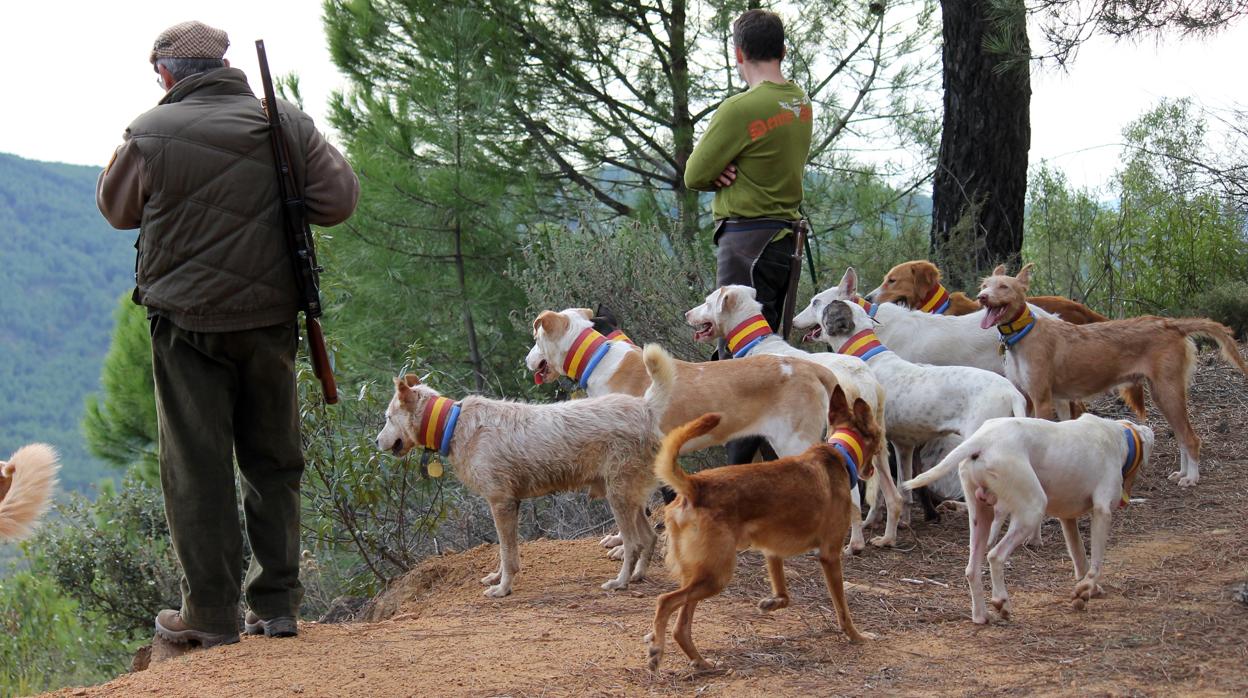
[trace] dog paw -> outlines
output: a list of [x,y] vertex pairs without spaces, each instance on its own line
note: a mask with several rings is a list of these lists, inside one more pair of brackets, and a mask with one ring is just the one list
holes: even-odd
[[844,547],[843,554],[847,556],[855,556],[860,554],[865,549],[865,545],[861,542],[856,542],[852,541]]
[[647,665],[650,672],[657,672],[661,661],[663,652],[660,648],[650,647],[648,651],[648,658]]
[[759,601],[757,605],[761,611],[768,612],[787,607],[790,602],[789,597],[771,597]]
[[643,641],[647,643],[651,643],[656,635],[653,630],[643,635]]
[[1008,620],[1011,612],[1011,604],[1009,598],[993,598],[989,600],[989,604],[994,608],[1003,620]]
[[984,612],[974,613],[973,611],[972,618],[973,623],[980,625],[989,625],[989,617],[985,610]]
[[636,570],[629,576],[629,582],[640,582],[645,579],[646,571],[644,570]]
[[498,584],[501,579],[501,572],[494,572],[480,579],[481,584],[491,586]]
[[706,671],[715,669],[715,665],[703,659],[690,660],[690,666],[699,671]]
[[627,589],[628,581],[621,581],[617,579],[612,579],[602,584],[601,588],[605,590],[611,591]]
[[622,536],[618,533],[608,535],[601,539],[599,546],[606,548],[615,548],[623,544]]
[[1175,471],[1171,473],[1167,476],[1170,481],[1176,481],[1183,477],[1183,473],[1180,469],[1180,471]]
[[855,643],[856,644],[869,641],[874,641],[879,639],[878,634],[864,631],[858,631],[858,637],[854,638],[850,638],[851,643]]
[[610,560],[619,561],[623,560],[625,551],[623,545],[618,545],[618,546],[611,548],[608,553],[608,557]]
[[1183,476],[1178,479],[1178,485],[1185,488],[1195,486],[1199,480],[1199,476]]
[[497,584],[492,586],[484,592],[485,596],[493,598],[502,598],[508,596],[511,592],[510,586],[505,587],[501,584]]
[[896,536],[889,537],[887,536],[878,536],[871,539],[870,540],[871,545],[877,547],[894,547],[896,544]]

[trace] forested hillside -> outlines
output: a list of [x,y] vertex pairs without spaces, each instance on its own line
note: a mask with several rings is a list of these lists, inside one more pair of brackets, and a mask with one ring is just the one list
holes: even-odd
[[88,454],[80,430],[84,394],[98,390],[101,362],[108,348],[117,299],[132,283],[134,233],[113,230],[100,215],[93,200],[97,168],[31,161],[0,153],[0,396],[0,451],[5,457],[20,445],[37,440],[53,444],[63,453],[63,486],[80,490],[114,471]]

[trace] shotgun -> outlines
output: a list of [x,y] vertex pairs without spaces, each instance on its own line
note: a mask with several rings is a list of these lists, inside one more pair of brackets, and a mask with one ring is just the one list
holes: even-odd
[[324,269],[317,264],[312,233],[306,218],[305,202],[295,180],[281,123],[277,101],[268,64],[263,40],[256,40],[256,46],[263,88],[265,112],[270,128],[270,140],[278,181],[283,221],[299,296],[299,305],[304,315],[309,354],[315,376],[321,382],[326,404],[334,404],[338,402],[337,388],[319,320],[322,310],[319,292],[319,275]]

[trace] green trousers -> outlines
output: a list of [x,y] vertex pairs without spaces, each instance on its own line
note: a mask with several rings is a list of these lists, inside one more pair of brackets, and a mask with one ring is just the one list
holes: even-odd
[[[184,330],[159,315],[150,320],[159,429],[159,465],[172,543],[182,567],[182,615],[192,629],[228,634],[238,631],[240,591],[245,590],[248,607],[262,618],[296,615],[304,593],[299,581],[300,483],[304,465],[300,438],[295,366],[298,332],[296,322],[240,332],[200,333]],[[234,466],[236,458],[241,477],[244,520],[240,529]],[[244,530],[253,556],[244,580],[242,576]]]

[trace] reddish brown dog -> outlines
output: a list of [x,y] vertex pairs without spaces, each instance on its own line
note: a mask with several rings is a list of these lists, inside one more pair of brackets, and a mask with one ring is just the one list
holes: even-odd
[[[783,560],[816,548],[841,627],[853,643],[876,637],[856,630],[845,599],[840,549],[850,525],[849,477],[844,455],[830,444],[817,444],[800,455],[774,461],[720,467],[689,475],[675,461],[683,443],[715,428],[720,415],[710,413],[669,432],[655,461],[656,475],[679,494],[664,512],[669,539],[667,565],[682,584],[679,589],[659,596],[653,629],[647,636],[650,670],[657,670],[663,655],[667,623],[672,613],[680,609],[672,637],[698,669],[712,666],[699,654],[691,635],[694,610],[698,602],[721,592],[733,577],[737,550],[756,549],[765,554],[774,596],[760,601],[759,608],[770,612],[790,604],[783,568]],[[838,432],[855,431],[863,448],[860,463],[868,463],[880,446],[879,429],[866,402],[858,398],[851,408],[840,386],[833,391],[829,409],[829,424]]]
[[998,326],[1006,343],[1006,376],[1031,399],[1037,417],[1053,419],[1053,400],[1075,400],[1093,396],[1117,386],[1146,379],[1151,383],[1153,398],[1180,442],[1181,468],[1169,477],[1185,487],[1193,485],[1199,480],[1200,439],[1189,422],[1186,403],[1188,383],[1194,366],[1196,351],[1188,336],[1203,336],[1218,342],[1224,358],[1248,375],[1248,366],[1239,354],[1229,327],[1205,318],[1168,318],[1149,316],[1101,322],[1081,326],[1047,318],[1032,318],[1026,311],[1027,291],[1033,264],[1027,264],[1016,277],[1009,277],[1001,265],[983,282],[979,300],[987,310],[983,327]]

